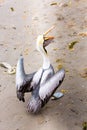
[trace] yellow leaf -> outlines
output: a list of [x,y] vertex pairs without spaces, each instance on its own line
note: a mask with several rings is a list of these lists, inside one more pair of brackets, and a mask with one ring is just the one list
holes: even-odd
[[29,51],[28,47],[27,49],[24,50],[24,54],[27,55],[28,55]]
[[74,47],[77,42],[78,44],[78,41],[74,41],[68,44],[68,49],[70,50],[74,50]]
[[87,32],[82,32],[77,35],[82,36],[84,37],[87,36]]
[[87,78],[87,69],[86,67],[83,71],[83,72],[80,73],[81,77],[83,78]]
[[14,11],[14,8],[13,7],[9,8],[12,10],[10,11]]
[[52,5],[57,5],[57,2],[53,2],[49,5],[54,6]]
[[82,124],[83,128],[83,130],[87,130],[87,122],[83,122]]
[[57,48],[52,49],[55,51],[56,51],[59,49]]
[[61,64],[60,63],[57,67],[58,70],[63,68],[63,65]]
[[63,94],[68,92],[68,90],[62,89],[61,91]]

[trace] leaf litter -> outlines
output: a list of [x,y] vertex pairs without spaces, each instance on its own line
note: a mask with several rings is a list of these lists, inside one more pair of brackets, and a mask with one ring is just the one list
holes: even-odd
[[53,2],[49,5],[54,6],[52,5],[57,5],[59,3],[55,2]]
[[81,71],[80,75],[82,78],[87,78],[87,68],[84,68],[82,72]]
[[13,13],[14,9],[14,8],[12,7],[10,8]]
[[87,32],[80,32],[78,35],[83,37],[87,36]]
[[72,42],[68,44],[68,49],[70,50],[74,50],[74,46],[79,42],[77,41],[72,41]]

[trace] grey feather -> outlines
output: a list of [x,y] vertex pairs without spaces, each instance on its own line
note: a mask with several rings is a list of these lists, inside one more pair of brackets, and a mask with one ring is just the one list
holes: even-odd
[[[50,98],[54,93],[59,86],[60,86],[63,81],[65,74],[65,72],[62,68],[61,70],[57,72],[57,73],[52,76],[51,77],[51,78],[46,81],[46,82],[42,84],[38,84],[36,88],[32,91],[32,96],[28,103],[28,106],[27,107],[29,112],[35,113],[39,112],[42,107],[48,102]],[[43,73],[44,75],[44,72]]]
[[35,72],[31,74],[25,74],[24,65],[23,61],[23,57],[21,55],[20,57],[17,64],[16,73],[16,91],[18,99],[21,101],[21,100],[24,101],[24,93],[26,92],[30,92],[32,89],[31,84],[33,77],[34,76],[36,72]]
[[62,83],[65,76],[65,72],[62,68],[61,70],[57,72],[57,73],[53,75],[54,76],[50,78],[46,83],[41,86],[40,87],[39,91],[39,95],[42,101],[43,100],[44,101],[47,97],[49,99],[53,94],[56,90],[61,84]]

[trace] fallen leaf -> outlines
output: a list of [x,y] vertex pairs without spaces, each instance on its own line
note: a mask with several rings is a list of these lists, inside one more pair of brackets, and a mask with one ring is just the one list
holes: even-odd
[[70,108],[71,112],[75,113],[77,116],[79,114],[78,111],[72,108]]
[[82,32],[77,35],[82,36],[84,37],[87,36],[87,32]]
[[83,72],[80,73],[81,77],[83,78],[87,78],[87,69],[86,67],[83,71]]
[[59,7],[64,7],[71,6],[73,4],[71,3],[73,2],[69,1],[65,3],[61,3],[60,2]]
[[83,122],[82,124],[83,130],[87,130],[87,122]]
[[55,51],[60,50],[57,48],[52,49]]
[[16,27],[11,27],[15,30],[16,30]]
[[64,94],[68,92],[68,90],[63,89],[60,91]]
[[59,15],[57,19],[58,20],[60,21],[65,19],[64,18],[62,15]]
[[61,65],[60,63],[57,67],[58,70],[62,69],[63,67],[62,63]]
[[14,47],[14,50],[16,50],[16,47]]
[[28,47],[27,49],[24,50],[24,54],[27,55],[28,55],[29,51]]
[[49,5],[54,6],[52,5],[57,5],[57,2],[53,2]]
[[69,73],[69,70],[66,69],[65,72],[68,73]]
[[64,59],[56,59],[56,63],[60,63],[59,62],[63,63],[64,61]]
[[0,42],[0,46],[3,46],[5,44],[1,43]]
[[72,28],[72,27],[76,26],[76,23],[74,19],[70,20],[67,22],[67,24],[68,28]]
[[60,62],[61,60],[62,59],[57,59],[56,62]]
[[78,41],[74,41],[68,44],[68,48],[69,50],[73,50],[74,48],[74,46],[77,42],[78,44]]
[[14,11],[14,8],[13,7],[9,8],[12,10],[10,11]]

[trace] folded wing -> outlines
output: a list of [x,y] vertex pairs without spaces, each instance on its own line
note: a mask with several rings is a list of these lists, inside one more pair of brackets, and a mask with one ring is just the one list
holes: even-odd
[[43,103],[48,101],[52,95],[53,95],[56,90],[61,84],[62,83],[65,76],[65,72],[62,68],[61,70],[57,72],[57,73],[52,76],[54,77],[52,77],[45,83],[41,86],[40,87],[39,91],[39,95],[40,99],[44,102]]

